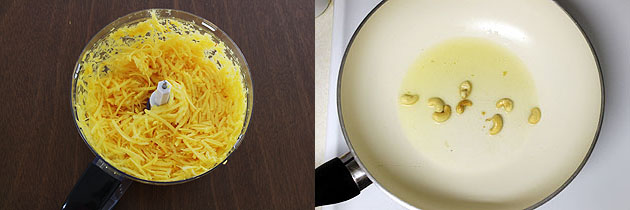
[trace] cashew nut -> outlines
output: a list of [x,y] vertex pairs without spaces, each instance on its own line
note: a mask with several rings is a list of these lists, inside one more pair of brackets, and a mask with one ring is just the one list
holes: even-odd
[[472,90],[472,86],[470,82],[471,81],[465,80],[467,81],[462,82],[459,87],[459,92],[462,99],[466,99],[470,94]]
[[539,122],[541,118],[541,112],[539,108],[537,107],[533,107],[535,108],[532,108],[530,115],[528,119],[528,122],[531,124],[535,124]]
[[458,114],[462,114],[464,111],[467,105],[468,106],[472,106],[472,102],[469,100],[465,99],[461,101],[460,101],[456,107],[456,111]]
[[439,123],[441,123],[449,119],[449,118],[451,114],[451,108],[449,105],[445,105],[443,108],[443,112],[434,112],[432,116],[433,120]]
[[442,99],[435,97],[431,97],[433,98],[428,99],[428,106],[435,109],[433,110],[436,112],[442,112],[444,111],[444,107],[445,105]]
[[496,104],[496,108],[502,108],[507,112],[511,112],[513,109],[513,101],[511,99],[507,98],[503,98],[499,100],[498,100]]
[[414,94],[404,93],[406,94],[401,95],[399,99],[400,103],[400,104],[405,105],[412,105],[416,103],[418,101],[419,97],[418,95]]
[[491,135],[495,135],[499,133],[502,129],[503,124],[503,120],[500,114],[496,114],[490,118],[486,119],[486,121],[492,121],[492,126],[489,131],[490,136]]

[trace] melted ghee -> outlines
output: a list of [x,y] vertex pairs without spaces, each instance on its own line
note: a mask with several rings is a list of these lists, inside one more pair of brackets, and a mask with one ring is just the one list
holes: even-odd
[[[488,40],[476,38],[457,38],[440,43],[422,53],[408,71],[402,82],[399,94],[411,93],[420,95],[419,101],[412,106],[399,106],[398,111],[401,124],[409,140],[423,156],[441,166],[451,170],[479,171],[481,169],[495,169],[509,162],[510,156],[530,137],[531,127],[527,122],[530,108],[538,105],[535,85],[524,63],[514,54],[504,47]],[[472,91],[468,99],[474,103],[460,115],[453,111],[449,119],[443,123],[436,123],[432,118],[433,109],[427,107],[427,100],[432,97],[439,97],[454,109],[461,99],[458,87],[465,80],[472,82]],[[503,129],[496,135],[489,135],[490,122],[485,120],[497,113],[503,116]],[[502,98],[511,98],[514,102],[514,109],[510,112],[495,107],[495,103]]]

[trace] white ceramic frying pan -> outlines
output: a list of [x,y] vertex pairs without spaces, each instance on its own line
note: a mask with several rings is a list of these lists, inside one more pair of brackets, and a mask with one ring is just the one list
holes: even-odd
[[[372,181],[405,207],[426,209],[522,209],[540,206],[561,191],[577,174],[588,158],[597,138],[603,115],[603,83],[597,60],[588,40],[579,27],[561,7],[551,0],[439,0],[389,0],[378,5],[362,23],[354,35],[346,51],[339,78],[338,105],[343,132],[352,154],[329,162],[316,169],[316,205],[324,205],[342,201],[355,196]],[[451,126],[434,124],[429,130],[452,139],[443,143],[441,138],[429,139],[409,135],[414,126],[404,126],[400,118],[398,97],[401,93],[401,84],[410,68],[425,51],[445,41],[463,37],[483,39],[507,49],[522,61],[531,77],[538,105],[543,111],[543,118],[534,126],[505,128],[495,141],[475,141],[476,136],[465,129],[460,132]],[[421,94],[419,102],[424,109],[427,97]],[[427,145],[443,145],[445,150]],[[461,81],[444,81],[455,84]],[[496,94],[490,90],[485,95]],[[413,141],[426,142],[419,145]]]

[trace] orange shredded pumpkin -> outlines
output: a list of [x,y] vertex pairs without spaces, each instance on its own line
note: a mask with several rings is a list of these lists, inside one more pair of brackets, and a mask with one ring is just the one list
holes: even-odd
[[[153,181],[174,181],[187,179],[206,172],[224,160],[236,142],[242,130],[246,111],[246,92],[239,66],[227,58],[225,44],[212,38],[210,34],[201,32],[190,23],[174,18],[158,17],[153,13],[151,18],[139,23],[118,28],[101,40],[81,58],[83,72],[78,75],[74,105],[77,113],[77,123],[88,143],[104,160],[123,172],[141,179]],[[172,83],[170,100],[167,104],[145,109],[146,102],[161,80],[166,80]]]

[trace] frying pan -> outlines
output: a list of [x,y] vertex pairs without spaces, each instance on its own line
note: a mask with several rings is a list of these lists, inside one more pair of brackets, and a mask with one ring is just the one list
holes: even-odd
[[[337,91],[339,116],[345,140],[351,151],[342,157],[331,160],[316,169],[316,206],[340,202],[358,195],[360,190],[373,183],[402,205],[412,209],[526,209],[536,208],[552,198],[571,182],[585,164],[595,144],[601,126],[604,104],[603,83],[596,56],[587,38],[573,19],[556,2],[545,0],[519,0],[515,1],[485,0],[467,1],[395,0],[381,2],[363,21],[353,36],[346,50],[340,71]],[[425,148],[419,148],[411,143],[397,112],[401,84],[409,68],[425,50],[445,41],[464,37],[483,39],[501,46],[516,55],[522,62],[531,76],[539,105],[543,111],[543,118],[537,125],[528,127],[528,136],[510,136],[507,131],[503,142],[475,145],[473,149],[467,148],[474,139],[466,139],[466,132],[462,131],[457,142],[468,142],[450,146],[457,149],[448,154],[461,158],[452,158],[447,161],[436,161],[436,155],[445,153]],[[479,154],[490,157],[486,162],[467,165],[461,157],[473,159]],[[516,146],[505,146],[510,139],[525,139]],[[435,125],[435,132],[452,132]],[[491,147],[496,153],[480,154]],[[425,141],[440,141],[440,139],[421,139]]]

